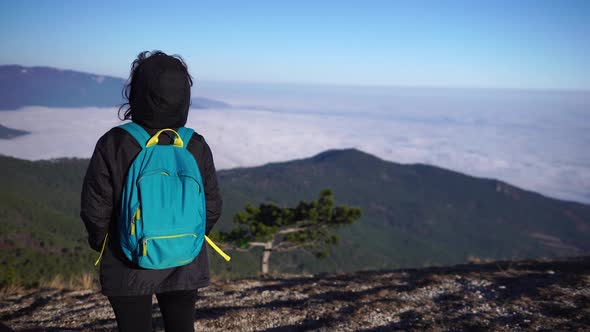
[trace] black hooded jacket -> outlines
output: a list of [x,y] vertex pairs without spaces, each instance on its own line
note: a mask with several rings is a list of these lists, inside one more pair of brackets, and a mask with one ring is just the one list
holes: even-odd
[[[119,216],[122,187],[128,170],[136,155],[140,152],[141,148],[132,136],[125,130],[115,127],[108,131],[98,140],[84,179],[81,197],[81,210],[80,214],[88,233],[88,240],[91,248],[99,252],[107,233],[108,238],[100,264],[100,281],[103,294],[109,296],[143,295],[178,290],[197,289],[209,285],[209,266],[206,242],[194,262],[184,266],[159,270],[144,269],[127,260],[120,247],[117,227]],[[203,179],[206,203],[206,233],[208,234],[221,215],[222,200],[219,191],[215,167],[211,151],[203,136],[195,132],[186,147],[196,160]],[[174,116],[167,116],[160,111],[171,104],[162,97],[147,92],[139,95],[155,99],[137,103],[133,113],[133,120],[142,126],[152,137],[160,128],[170,128],[177,129],[185,124],[188,112],[188,100],[182,102]],[[171,144],[173,137],[165,132],[160,135],[159,144]],[[158,75],[166,79],[171,75]],[[130,100],[132,108],[134,103]]]

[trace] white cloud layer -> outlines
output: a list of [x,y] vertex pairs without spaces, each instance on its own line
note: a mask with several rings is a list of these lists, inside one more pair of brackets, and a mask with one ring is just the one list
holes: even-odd
[[[586,94],[572,99],[551,98],[534,102],[529,99],[504,99],[494,103],[479,99],[460,103],[452,98],[436,98],[431,102],[402,102],[396,106],[390,102],[379,103],[373,100],[369,108],[359,108],[362,101],[343,100],[343,107],[324,108],[324,112],[312,107],[305,111],[302,101],[271,110],[259,110],[266,105],[258,103],[256,107],[223,109],[191,110],[188,125],[204,135],[212,149],[218,169],[260,165],[265,163],[308,157],[328,149],[354,147],[388,160],[403,163],[427,163],[478,176],[500,179],[526,189],[537,191],[553,197],[590,203],[590,154],[586,151],[590,143],[590,103]],[[0,153],[31,160],[71,156],[90,157],[96,140],[111,127],[119,124],[115,109],[100,108],[67,109],[61,108],[27,107],[21,110],[0,112],[0,125],[29,131],[33,133],[10,140],[0,140]]]

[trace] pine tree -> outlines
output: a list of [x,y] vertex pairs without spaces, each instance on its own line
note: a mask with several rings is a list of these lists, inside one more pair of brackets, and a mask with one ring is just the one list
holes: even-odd
[[257,207],[248,204],[242,212],[237,213],[234,217],[234,223],[238,224],[229,232],[212,232],[211,237],[234,249],[241,250],[250,250],[255,247],[264,247],[261,259],[261,276],[267,276],[269,269],[269,259],[272,252],[287,251],[301,249],[314,253],[318,258],[327,257],[329,247],[338,243],[340,237],[330,232],[339,226],[351,224],[360,218],[361,214],[360,208],[350,207],[343,205],[335,206],[332,190],[327,189],[320,192],[319,199],[309,202],[301,202],[294,208],[283,208],[273,204],[261,204]]

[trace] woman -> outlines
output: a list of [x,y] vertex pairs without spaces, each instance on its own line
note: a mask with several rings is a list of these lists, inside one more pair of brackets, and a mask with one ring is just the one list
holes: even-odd
[[[209,285],[209,266],[206,245],[202,248],[196,259],[187,265],[159,270],[143,269],[128,260],[121,250],[117,229],[122,187],[129,167],[141,148],[131,135],[121,128],[114,127],[98,140],[84,179],[81,200],[81,217],[86,227],[90,246],[100,252],[106,235],[108,236],[100,264],[100,280],[102,293],[107,296],[113,308],[120,331],[151,331],[152,295],[156,295],[167,331],[194,331],[194,310],[198,288]],[[131,68],[131,75],[123,93],[129,102],[121,106],[120,111],[127,106],[122,120],[131,120],[144,128],[152,136],[161,128],[178,129],[186,124],[190,103],[190,91],[192,79],[182,58],[178,56],[171,56],[159,51],[139,53]],[[220,217],[222,201],[219,191],[215,168],[211,151],[204,138],[195,132],[186,147],[196,160],[203,179],[206,203],[206,235]],[[171,144],[172,136],[160,135],[159,144]]]

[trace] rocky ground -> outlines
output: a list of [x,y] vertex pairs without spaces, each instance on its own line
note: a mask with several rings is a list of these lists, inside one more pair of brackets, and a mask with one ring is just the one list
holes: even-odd
[[[446,331],[477,330],[519,331],[540,330],[551,331],[590,330],[590,257],[548,262],[529,261],[476,264],[420,269],[274,278],[262,280],[251,279],[227,282],[216,282],[202,292],[196,304],[195,323],[197,330],[208,331],[291,331],[306,330],[329,331],[358,331],[425,330]],[[42,289],[2,295],[0,302],[0,331],[97,331],[116,329],[113,313],[105,297],[93,290],[77,291]],[[154,325],[156,330],[163,331],[163,322],[154,299]]]

